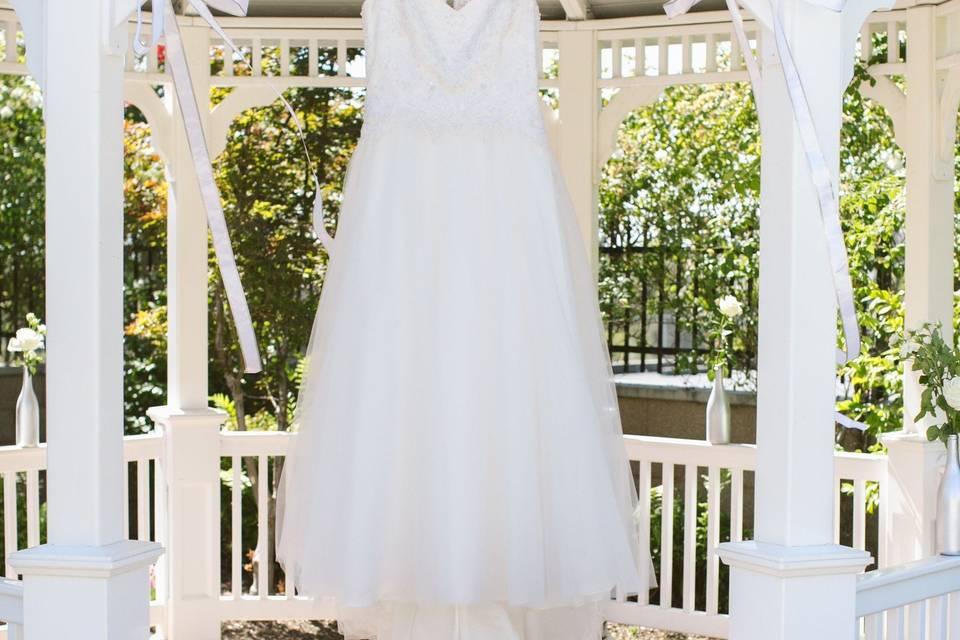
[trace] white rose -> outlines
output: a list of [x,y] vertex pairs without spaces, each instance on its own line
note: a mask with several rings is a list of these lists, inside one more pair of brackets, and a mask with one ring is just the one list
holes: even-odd
[[654,153],[654,158],[659,162],[663,162],[667,160],[669,156],[668,152],[663,149],[659,149]]
[[31,312],[26,314],[25,318],[27,322],[32,324],[38,321],[38,320],[37,316],[33,313]]
[[943,396],[949,406],[955,410],[960,411],[960,377],[953,377],[944,380],[943,387]]
[[739,316],[743,313],[743,308],[740,302],[735,297],[728,295],[716,300],[721,314],[729,318],[735,318]]
[[14,114],[13,110],[9,106],[5,105],[0,109],[0,119],[6,119],[12,117]]
[[15,337],[8,344],[8,351],[32,352],[43,348],[43,337],[38,333],[32,329],[28,328],[18,329]]

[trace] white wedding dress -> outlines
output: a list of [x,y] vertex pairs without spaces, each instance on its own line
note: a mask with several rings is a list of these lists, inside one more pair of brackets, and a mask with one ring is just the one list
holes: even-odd
[[337,234],[315,324],[295,424],[299,433],[284,466],[279,507],[277,557],[286,570],[287,589],[328,603],[346,637],[391,640],[594,640],[601,632],[599,605],[613,590],[634,594],[641,589],[637,566],[650,560],[637,546],[632,515],[637,496],[626,456],[592,274],[570,203],[548,145],[538,97],[538,8],[535,0],[466,0],[449,7],[444,0],[366,0],[363,6],[368,84],[363,134],[350,166]]

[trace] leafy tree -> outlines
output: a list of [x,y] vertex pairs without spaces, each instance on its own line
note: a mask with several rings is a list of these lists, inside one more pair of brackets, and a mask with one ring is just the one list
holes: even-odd
[[[663,340],[680,348],[675,367],[676,373],[700,370],[708,348],[706,334],[715,313],[714,301],[725,294],[737,297],[747,310],[733,333],[732,366],[742,371],[751,369],[756,350],[756,282],[758,263],[759,146],[757,117],[749,87],[742,84],[720,85],[684,85],[667,88],[656,102],[631,114],[621,127],[617,150],[604,169],[600,185],[601,246],[600,283],[601,308],[610,322],[628,321],[632,344],[655,341],[661,313],[674,319],[677,329]],[[613,340],[619,343],[624,339],[620,328]]]
[[25,325],[24,319],[28,312],[44,315],[44,187],[45,157],[41,94],[38,86],[27,77],[3,76],[0,85],[0,340],[7,338],[18,328]]
[[152,427],[147,422],[146,411],[150,406],[164,405],[166,382],[166,221],[167,189],[162,162],[152,144],[150,129],[136,109],[128,108],[125,123],[124,152],[124,249],[125,379],[125,420],[127,433],[147,432]]

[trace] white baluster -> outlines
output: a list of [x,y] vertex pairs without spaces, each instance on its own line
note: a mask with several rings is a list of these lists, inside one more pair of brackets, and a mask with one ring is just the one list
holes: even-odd
[[674,486],[674,464],[665,462],[662,466],[662,497],[661,520],[661,548],[660,571],[660,606],[664,608],[672,607],[673,530]]
[[124,459],[123,466],[122,503],[122,530],[124,539],[129,539],[129,462]]
[[865,62],[869,61],[872,55],[873,48],[872,43],[872,28],[870,24],[866,22],[861,29],[860,34],[860,58]]
[[684,537],[683,550],[684,554],[683,577],[683,609],[688,612],[692,612],[695,608],[696,582],[696,542],[697,508],[698,471],[696,464],[689,464],[685,466],[684,487]]
[[904,614],[904,607],[888,610],[886,613],[886,631],[885,636],[886,640],[903,640],[905,627]]
[[341,39],[337,41],[337,76],[346,76],[347,60],[347,48],[345,40]]
[[158,51],[158,47],[150,47],[147,55],[146,72],[151,73],[155,73],[159,71]]
[[242,595],[242,479],[241,470],[242,460],[240,456],[232,456],[231,508],[231,545],[232,579],[232,594],[235,599],[239,599]]
[[840,506],[840,502],[842,494],[842,479],[835,472],[834,485],[835,489],[834,500],[834,516],[833,520],[834,532],[834,543],[839,545],[840,537],[840,515],[841,511]]
[[707,588],[707,614],[718,614],[719,582],[719,558],[717,552],[720,535],[720,492],[721,488],[720,475],[720,468],[711,466],[708,473],[708,508],[706,584]]
[[858,549],[866,549],[865,538],[866,504],[865,497],[865,482],[859,478],[853,481],[854,490],[853,497],[853,546]]
[[743,479],[744,473],[742,469],[732,469],[731,500],[731,541],[736,542],[742,541],[743,537]]
[[271,556],[268,542],[269,486],[269,474],[268,457],[261,455],[258,459],[258,542],[257,546],[258,562],[257,594],[259,598],[264,599],[269,595],[270,587],[268,579],[268,571]]
[[706,35],[705,44],[706,50],[705,59],[706,57],[705,68],[708,73],[717,72],[717,59],[716,36],[712,33]]
[[224,75],[230,77],[235,75],[234,62],[234,53],[228,46],[224,45],[223,50],[224,71]]
[[947,637],[952,639],[960,636],[960,592],[952,592],[947,597]]
[[613,78],[619,78],[623,77],[622,64],[623,51],[622,50],[622,41],[617,39],[612,42],[612,70]]
[[312,38],[308,43],[309,50],[308,53],[308,76],[316,78],[319,74],[318,67],[318,41]]
[[637,511],[639,515],[638,522],[638,544],[640,551],[640,555],[638,571],[640,576],[641,589],[638,595],[638,604],[645,605],[649,603],[649,591],[648,586],[651,582],[650,565],[645,559],[650,552],[650,513],[651,465],[649,461],[644,460],[639,463],[639,476],[637,485],[638,491],[638,502]]
[[933,640],[947,640],[947,625],[948,605],[947,596],[943,595],[928,600],[929,629],[930,629],[929,637]]
[[660,37],[657,42],[658,54],[658,64],[657,75],[668,75],[669,47],[667,37]]
[[730,60],[730,67],[731,71],[741,70],[742,66],[742,53],[739,41],[737,37],[731,36],[729,40],[731,49]]
[[[3,505],[4,527],[4,550],[5,558],[18,549],[18,510],[16,486],[17,482],[17,472],[9,471],[3,474],[3,484],[4,500]],[[17,579],[18,575],[5,560],[5,574],[7,578]]]
[[692,63],[692,46],[690,36],[684,35],[682,38],[681,43],[682,73],[688,74],[693,72]]
[[263,53],[262,48],[262,41],[258,38],[254,38],[252,42],[252,53],[251,58],[254,76],[259,76],[263,75],[262,62],[262,57]]
[[899,41],[899,30],[898,23],[894,22],[889,22],[886,27],[887,35],[887,63],[894,63],[899,61],[900,50]]
[[17,38],[18,26],[16,22],[9,21],[4,23],[5,53],[4,61],[8,62],[15,63],[18,61],[18,53]]
[[280,69],[279,74],[282,78],[290,75],[290,44],[288,39],[284,38],[279,41],[280,59],[279,63]]
[[39,470],[33,469],[26,472],[26,493],[27,515],[27,547],[34,547],[40,545],[39,492]]
[[137,539],[141,541],[150,541],[150,535],[149,472],[149,459],[136,460],[137,480]]
[[[152,489],[154,497],[154,508],[153,517],[156,533],[156,541],[163,545],[167,544],[168,537],[166,528],[167,518],[166,506],[167,502],[164,496],[165,478],[163,465],[155,459],[154,474],[154,483]],[[154,567],[156,590],[156,601],[166,602],[168,595],[168,555],[163,553]]]

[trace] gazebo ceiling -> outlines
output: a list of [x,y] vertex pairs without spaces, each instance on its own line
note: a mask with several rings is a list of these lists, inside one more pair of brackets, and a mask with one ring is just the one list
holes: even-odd
[[[543,18],[552,20],[569,18],[581,20],[585,9],[586,17],[602,19],[650,15],[662,15],[662,0],[539,0]],[[321,16],[352,17],[359,17],[362,0],[250,0],[249,16],[288,17],[317,17]],[[723,0],[703,0],[694,10],[714,10],[725,7]],[[440,2],[445,0],[434,0]]]

